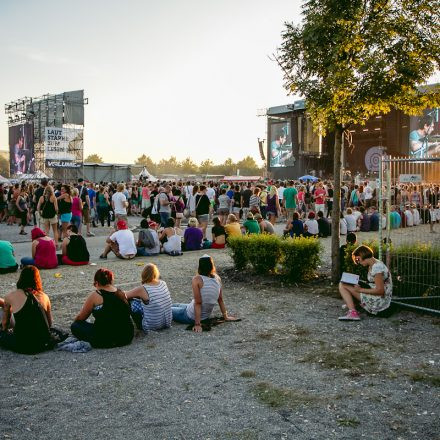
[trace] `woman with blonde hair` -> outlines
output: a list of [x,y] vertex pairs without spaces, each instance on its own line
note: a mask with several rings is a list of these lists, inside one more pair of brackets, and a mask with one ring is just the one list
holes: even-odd
[[224,227],[227,237],[232,236],[241,236],[242,234],[240,224],[235,214],[229,214],[228,216],[226,225]]
[[40,217],[44,225],[44,232],[48,235],[50,230],[50,226],[52,226],[54,237],[55,244],[59,243],[58,242],[58,219],[57,215],[58,211],[58,204],[56,196],[55,198],[54,190],[52,185],[47,185],[43,193],[38,202],[37,209],[40,213]]
[[184,235],[184,251],[199,250],[202,248],[203,234],[202,230],[198,226],[198,220],[194,217],[190,217],[188,221],[188,226],[185,230]]
[[159,270],[155,264],[149,263],[142,269],[141,279],[142,285],[126,292],[127,299],[130,300],[133,319],[138,327],[142,329],[145,333],[171,327],[172,315],[171,307],[172,303],[169,290],[165,281],[160,280],[160,274]]
[[276,217],[275,218],[275,222],[278,217],[280,212],[280,208],[278,194],[277,189],[275,185],[272,185],[270,189],[269,193],[266,199],[267,204],[266,213],[266,214],[269,219],[272,216]]

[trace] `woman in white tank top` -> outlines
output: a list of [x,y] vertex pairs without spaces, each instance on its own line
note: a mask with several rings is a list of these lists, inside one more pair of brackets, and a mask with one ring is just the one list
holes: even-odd
[[216,303],[219,305],[223,318],[227,321],[235,321],[237,318],[228,315],[222,296],[222,289],[221,280],[216,271],[212,258],[208,255],[204,255],[199,259],[198,274],[192,279],[193,298],[190,304],[172,304],[173,321],[189,324],[194,324],[193,330],[196,332],[202,332],[201,321],[209,318]]

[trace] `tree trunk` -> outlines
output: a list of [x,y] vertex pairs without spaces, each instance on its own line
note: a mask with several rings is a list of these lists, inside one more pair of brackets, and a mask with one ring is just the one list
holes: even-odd
[[341,201],[341,168],[342,144],[343,126],[337,125],[335,130],[334,151],[334,165],[333,169],[334,183],[332,216],[332,225],[331,223],[332,231],[331,249],[332,267],[332,279],[333,283],[338,283],[340,279],[340,261],[339,257],[340,237],[340,223]]

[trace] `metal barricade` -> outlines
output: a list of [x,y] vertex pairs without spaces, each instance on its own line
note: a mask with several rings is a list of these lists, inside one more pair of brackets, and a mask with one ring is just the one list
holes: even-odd
[[393,276],[393,302],[408,307],[440,314],[440,158],[409,159],[384,156],[380,160],[378,188],[380,219],[378,241],[383,244],[379,247],[379,258],[385,261]]

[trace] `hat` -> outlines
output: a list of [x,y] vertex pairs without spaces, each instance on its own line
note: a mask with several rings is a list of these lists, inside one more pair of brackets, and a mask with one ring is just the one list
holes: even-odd
[[250,212],[249,211],[246,218],[249,219],[254,219],[254,215]]
[[153,221],[149,220],[151,221],[148,221],[148,226],[152,228],[156,228],[157,227],[157,223]]
[[211,258],[211,256],[207,254],[205,254],[201,256],[200,259],[207,258]]
[[125,220],[119,220],[117,223],[117,228],[118,230],[122,230],[127,229],[127,224]]
[[35,240],[41,237],[47,236],[46,235],[46,233],[44,231],[37,227],[36,227],[31,230],[31,236],[32,240]]

